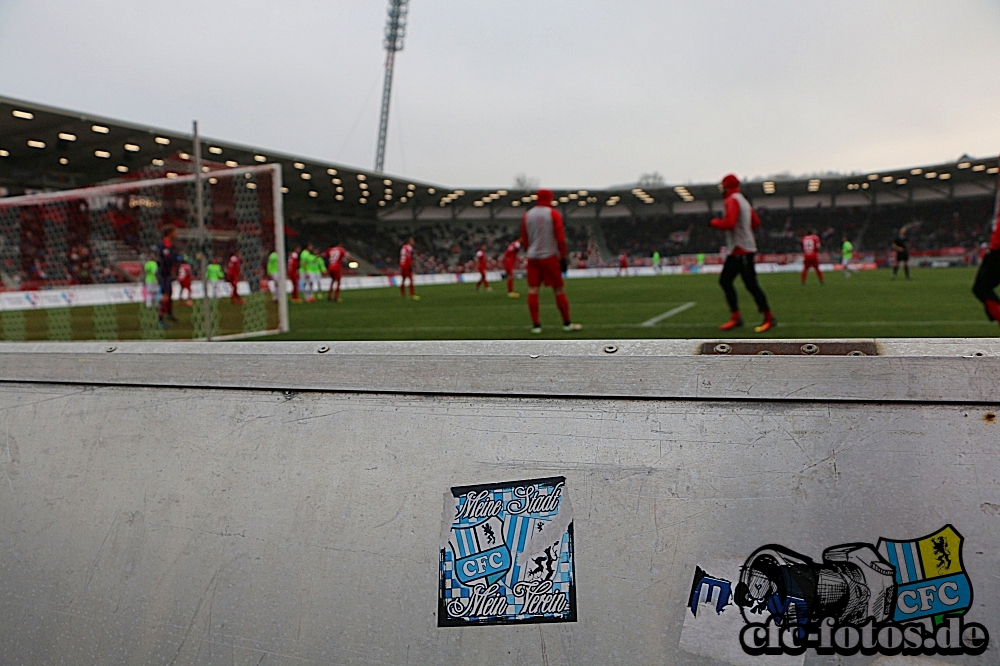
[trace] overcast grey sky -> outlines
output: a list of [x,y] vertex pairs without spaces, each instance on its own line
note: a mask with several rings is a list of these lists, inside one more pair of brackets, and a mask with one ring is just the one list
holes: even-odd
[[[661,171],[668,183],[713,181],[729,170],[744,175],[869,170],[996,154],[1000,148],[1000,0],[703,0],[680,2],[669,0],[412,0],[405,49],[398,55],[386,171],[450,186],[508,186],[521,171],[551,186],[597,187],[634,181],[642,172]],[[373,165],[384,56],[381,45],[386,6],[385,0],[0,0],[0,95],[181,131],[198,117],[206,136],[367,168]]]

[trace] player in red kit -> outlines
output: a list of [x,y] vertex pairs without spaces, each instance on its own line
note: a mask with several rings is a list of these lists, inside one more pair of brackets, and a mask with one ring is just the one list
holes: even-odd
[[627,276],[628,272],[629,263],[628,256],[626,252],[622,251],[619,256],[618,276]]
[[754,232],[760,225],[760,220],[747,199],[740,193],[740,181],[735,175],[729,174],[722,179],[721,188],[724,192],[725,217],[712,219],[711,226],[723,230],[725,234],[727,255],[719,281],[731,311],[731,319],[720,326],[720,330],[729,330],[743,325],[734,284],[736,277],[742,277],[744,285],[754,298],[759,310],[764,316],[764,321],[754,329],[757,333],[769,331],[777,323],[770,309],[766,296],[758,283],[755,268],[755,256],[757,249]]
[[193,302],[191,289],[193,273],[192,268],[185,258],[182,258],[181,264],[179,265],[177,273],[177,279],[180,287],[179,298],[184,300],[186,291],[187,296],[186,301],[186,305],[193,306]]
[[231,297],[231,303],[234,305],[242,305],[244,301],[238,294],[237,289],[241,274],[241,259],[236,252],[230,258],[226,270],[226,280],[230,285],[232,290]]
[[991,233],[988,251],[981,261],[973,286],[973,293],[983,303],[988,318],[993,321],[1000,322],[1000,298],[995,291],[1000,282],[1000,189],[998,189],[993,216]]
[[563,274],[567,266],[567,247],[562,217],[558,211],[552,208],[553,192],[547,189],[540,189],[537,194],[537,204],[523,215],[521,226],[521,243],[527,250],[528,307],[532,322],[532,333],[541,334],[538,292],[542,284],[553,288],[557,306],[562,316],[565,332],[581,330],[582,326],[571,322],[568,300],[564,292]]
[[518,254],[522,247],[519,240],[515,240],[509,244],[503,255],[503,262],[504,266],[509,298],[519,298],[519,293],[514,291],[514,273]]
[[484,286],[486,291],[492,291],[487,279],[487,267],[486,244],[481,245],[475,256],[477,267],[480,277],[475,287],[476,291],[479,291],[480,286]]
[[801,283],[805,285],[809,269],[813,268],[817,274],[820,284],[824,284],[824,279],[820,268],[818,252],[820,247],[820,239],[815,230],[811,230],[809,234],[800,239],[803,252],[804,265],[801,277]]
[[339,244],[328,249],[324,254],[327,262],[328,272],[331,279],[331,283],[328,292],[327,298],[341,303],[340,295],[343,263],[343,261],[351,255]]
[[411,300],[419,300],[419,296],[415,294],[415,289],[413,277],[413,252],[414,238],[410,237],[407,242],[401,247],[399,264],[400,272],[400,286],[401,296],[406,297],[405,286],[407,279],[409,280],[409,288]]
[[300,304],[301,300],[299,289],[299,283],[300,255],[301,247],[296,245],[294,249],[289,256],[287,264],[287,277],[292,283],[292,301]]

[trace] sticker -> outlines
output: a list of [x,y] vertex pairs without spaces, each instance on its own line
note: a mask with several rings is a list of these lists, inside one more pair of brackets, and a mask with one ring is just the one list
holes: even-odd
[[548,478],[452,488],[445,496],[444,518],[439,564],[439,598],[438,623],[439,627],[576,621],[576,597],[574,565],[572,508],[565,487],[565,477]]
[[[967,621],[965,616],[973,604],[973,587],[962,558],[964,538],[948,524],[930,535],[910,540],[879,539],[878,544],[848,543],[824,549],[820,562],[779,544],[764,545],[749,555],[741,566],[717,562],[696,567],[686,605],[691,621],[686,618],[681,638],[681,647],[698,655],[725,657],[731,663],[743,663],[733,654],[736,641],[744,655],[802,656],[808,649],[824,655],[897,655],[979,655],[987,649],[990,635],[981,623]],[[721,643],[713,655],[711,640]]]

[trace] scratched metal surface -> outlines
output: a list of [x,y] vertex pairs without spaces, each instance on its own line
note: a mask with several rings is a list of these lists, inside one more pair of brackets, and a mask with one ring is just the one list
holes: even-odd
[[[965,563],[976,589],[972,616],[1000,636],[1000,424],[985,419],[989,406],[919,402],[880,404],[793,401],[652,400],[344,393],[0,382],[0,619],[1,664],[670,664],[723,664],[678,648],[694,566],[706,557],[740,559],[764,543],[783,543],[815,557],[831,544],[923,535],[952,522],[966,538]],[[438,629],[435,621],[442,496],[450,486],[564,474],[575,511],[579,622],[574,624]],[[948,657],[943,664],[996,664],[1000,659],[995,643],[982,657]],[[873,659],[812,657],[805,664],[871,663]]]

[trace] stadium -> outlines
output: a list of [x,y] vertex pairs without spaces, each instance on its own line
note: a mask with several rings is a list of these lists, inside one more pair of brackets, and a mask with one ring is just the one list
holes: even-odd
[[[520,235],[521,216],[532,204],[533,190],[486,190],[415,181],[267,150],[205,139],[202,158],[219,170],[280,164],[284,218],[289,245],[314,245],[319,251],[341,242],[353,259],[344,287],[383,286],[398,273],[398,249],[411,235],[416,241],[414,262],[419,284],[448,284],[476,275],[472,256],[484,244],[493,281],[501,278],[503,249]],[[872,173],[744,182],[742,190],[760,214],[758,270],[799,272],[801,260],[800,238],[815,229],[822,239],[824,265],[838,265],[841,238],[850,238],[864,267],[888,266],[892,260],[891,242],[901,227],[908,229],[914,265],[930,267],[970,267],[978,263],[981,247],[988,239],[997,186],[998,159],[963,157],[952,163],[914,166]],[[722,208],[722,194],[715,183],[673,185],[653,182],[600,190],[556,189],[553,203],[564,216],[573,277],[617,275],[620,255],[628,256],[628,274],[647,278],[676,273],[714,273],[721,269],[721,234],[707,224]],[[5,144],[0,148],[0,187],[7,197],[61,191],[107,183],[194,173],[193,137],[3,98],[0,102],[0,129]],[[497,306],[506,328],[476,332],[451,294],[447,298],[457,321],[438,330],[419,314],[414,321],[394,324],[368,320],[364,326],[339,330],[324,324],[330,312],[292,307],[292,337],[365,338],[380,330],[375,337],[511,337],[528,333]],[[987,334],[984,323],[966,314],[950,314],[936,327],[926,315],[892,326],[890,312],[874,328],[845,321],[823,333],[834,321],[813,318],[811,330],[786,330],[786,334],[824,336]],[[709,333],[712,313],[700,329],[615,326],[615,316],[635,325],[682,304],[706,301],[700,284],[693,280],[691,294],[676,294],[658,311],[615,312],[610,318],[592,314],[588,335],[658,335],[680,337]],[[19,283],[30,284],[35,257],[21,251],[25,244],[6,246],[4,290],[18,292]],[[90,281],[129,279],[121,267],[139,264],[139,249],[122,246],[107,260],[113,270]],[[54,267],[44,286],[66,287],[82,283],[77,270]],[[26,324],[26,339],[60,339],[43,324]],[[649,285],[635,294],[641,302],[662,298],[660,286]],[[70,337],[92,337],[84,323],[71,324]],[[613,287],[587,285],[597,299],[611,296],[600,292]],[[249,288],[256,292],[267,279],[257,278]],[[950,286],[941,286],[943,301],[951,299]],[[655,271],[651,263],[654,252],[663,258]],[[141,327],[132,327],[133,337],[142,337]],[[264,253],[256,259],[262,274]],[[74,313],[74,322],[87,316]]]
[[[396,61],[408,24],[410,0],[368,3],[70,3],[0,2],[0,53],[8,56],[0,101],[0,665],[342,665],[985,666],[1000,663],[1000,337],[1000,160],[994,151],[995,51],[1000,15],[989,3],[701,3],[421,3],[420,69],[399,69],[410,121],[389,127]],[[349,141],[382,83],[374,168],[361,168]],[[562,187],[522,174],[487,187],[518,158]],[[406,169],[400,130],[417,127],[415,143],[419,168]]]

